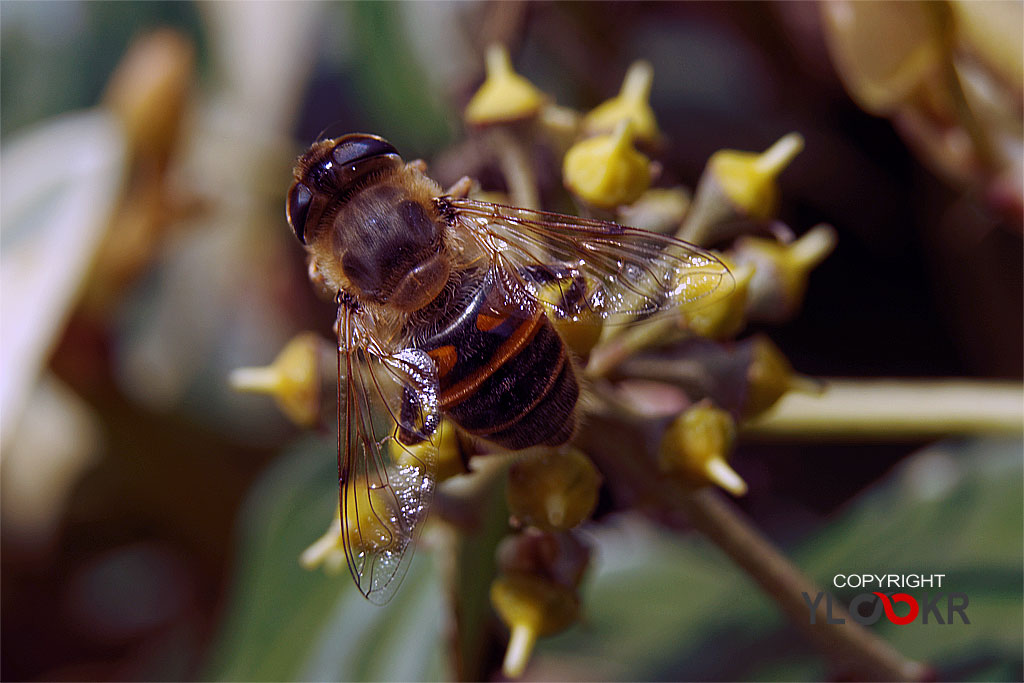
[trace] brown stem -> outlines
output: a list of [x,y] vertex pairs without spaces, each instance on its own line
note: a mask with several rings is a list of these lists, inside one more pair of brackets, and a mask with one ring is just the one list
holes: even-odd
[[539,209],[539,191],[529,152],[527,148],[516,134],[502,128],[496,128],[490,132],[490,140],[508,187],[510,201],[513,205],[530,209]]
[[[703,533],[755,581],[796,625],[806,632],[842,675],[861,680],[922,680],[929,670],[922,664],[905,658],[887,643],[852,620],[841,606],[832,603],[832,617],[846,619],[843,625],[829,624],[825,598],[817,604],[815,624],[810,624],[810,610],[802,595],[806,592],[813,602],[820,589],[758,531],[715,489],[684,489],[658,472],[649,455],[637,452],[637,444],[645,443],[644,435],[652,426],[616,404],[615,396],[597,384],[591,409],[597,417],[589,429],[581,430],[576,443],[591,456],[609,482],[616,482],[612,492],[624,506],[640,508],[673,526],[683,513],[692,526]],[[626,453],[634,453],[636,457],[622,457]]]
[[802,594],[817,596],[821,589],[805,576],[762,535],[743,519],[740,514],[715,490],[705,488],[682,497],[681,503],[691,523],[734,560],[821,649],[830,659],[839,672],[864,680],[923,680],[929,671],[925,665],[904,657],[885,641],[856,623],[839,603],[831,603],[832,620],[845,619],[843,624],[829,623],[825,599],[820,600],[815,611],[815,624],[810,624],[810,609]]
[[436,555],[441,558],[443,579],[452,613],[452,619],[448,629],[448,654],[456,680],[483,680],[488,675],[486,655],[495,644],[489,641],[494,637],[487,625],[491,612],[489,597],[490,582],[496,573],[496,547],[508,530],[508,513],[502,484],[510,459],[498,454],[471,460],[472,473],[449,481],[437,493],[438,511],[449,524],[444,524],[443,547]]

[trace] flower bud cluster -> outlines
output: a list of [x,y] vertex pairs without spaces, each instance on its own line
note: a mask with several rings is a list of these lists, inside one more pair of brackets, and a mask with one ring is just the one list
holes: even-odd
[[[795,373],[782,352],[764,335],[734,341],[750,321],[780,323],[798,314],[811,272],[835,247],[835,230],[819,225],[798,238],[775,217],[781,196],[777,178],[803,147],[803,137],[792,132],[760,153],[721,149],[710,157],[692,198],[687,188],[655,188],[660,166],[648,156],[659,149],[662,135],[649,102],[654,69],[644,61],[629,68],[619,94],[584,114],[560,106],[513,69],[507,50],[493,45],[486,55],[486,79],[465,108],[465,120],[475,132],[483,129],[505,175],[509,201],[539,202],[551,188],[537,188],[535,155],[530,154],[543,139],[561,160],[561,185],[589,212],[722,250],[716,254],[731,272],[731,282],[698,305],[688,305],[630,329],[605,324],[594,314],[548,315],[579,367],[585,392],[579,404],[586,421],[585,453],[573,444],[557,448],[537,447],[517,456],[507,467],[506,497],[511,531],[496,549],[498,571],[490,587],[490,602],[511,633],[502,671],[510,678],[522,675],[537,638],[561,631],[579,619],[579,587],[591,555],[576,530],[593,516],[602,486],[614,489],[622,472],[640,470],[682,496],[697,487],[716,485],[739,497],[748,485],[729,462],[744,421],[768,410],[787,392],[810,384]],[[239,370],[232,380],[238,389],[271,393],[285,412],[299,424],[314,424],[318,411],[317,355],[305,337],[295,339],[269,368]],[[389,444],[391,458],[400,466],[424,461],[423,448],[437,449],[437,482],[458,478],[438,489],[439,498],[471,477],[457,477],[474,469],[469,458],[493,452],[490,447],[463,434],[455,423],[444,419],[430,443],[408,446]],[[380,519],[347,519],[340,511],[327,533],[302,555],[303,566],[343,567],[342,538],[354,549],[377,553],[392,533]],[[601,437],[606,427],[601,410],[660,434],[656,449],[637,439],[635,453],[611,452],[622,439]],[[556,283],[537,294],[542,301],[560,306],[561,287]],[[350,486],[350,495],[375,496],[373,488]],[[636,482],[630,483],[633,507],[651,508],[638,500]],[[620,470],[608,466],[617,458],[631,461]],[[662,411],[643,409],[661,403]]]

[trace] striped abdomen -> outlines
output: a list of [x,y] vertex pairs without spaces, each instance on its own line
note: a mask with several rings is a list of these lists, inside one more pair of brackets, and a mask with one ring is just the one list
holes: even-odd
[[538,445],[559,445],[569,441],[575,429],[575,411],[579,390],[573,367],[563,343],[542,311],[535,306],[531,313],[495,303],[494,288],[489,279],[475,281],[476,290],[459,313],[432,336],[417,343],[437,363],[442,411],[466,431],[510,449],[520,449]]

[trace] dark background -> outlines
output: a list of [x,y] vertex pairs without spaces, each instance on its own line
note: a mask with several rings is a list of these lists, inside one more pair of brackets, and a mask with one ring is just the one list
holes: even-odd
[[[996,213],[970,190],[942,180],[910,152],[890,121],[865,114],[850,100],[832,69],[811,4],[719,3],[497,3],[474,7],[461,14],[468,43],[480,51],[491,39],[507,42],[518,70],[563,104],[587,110],[615,92],[630,61],[643,57],[655,65],[653,106],[669,145],[660,156],[669,178],[693,187],[709,155],[720,148],[761,150],[790,130],[804,134],[807,148],[783,175],[780,217],[799,234],[816,223],[830,223],[839,231],[839,247],[813,274],[802,312],[789,324],[747,330],[767,332],[802,374],[831,377],[966,377],[1020,379],[1022,371],[1021,222]],[[242,496],[293,431],[287,429],[262,445],[197,420],[188,404],[160,413],[132,401],[119,386],[110,359],[118,350],[110,336],[72,321],[51,364],[97,410],[107,429],[103,458],[71,491],[56,537],[39,549],[3,537],[2,676],[4,680],[169,679],[199,676],[223,607],[236,547],[233,532]],[[4,3],[0,5],[3,137],[57,112],[92,106],[129,41],[143,30],[172,25],[197,42],[200,90],[214,87],[202,14],[190,3]],[[457,114],[483,76],[480,71],[440,93],[425,93],[418,79],[394,75],[404,67],[429,68],[401,49],[400,6],[382,3],[352,9],[359,19],[346,60],[315,44],[294,47],[318,51],[292,132],[296,152],[326,127],[381,132],[408,154],[433,159],[464,137]],[[734,464],[752,486],[742,505],[770,536],[794,541],[923,444],[740,445]],[[301,252],[289,244],[283,252],[291,265],[283,298],[295,305],[294,330],[312,326],[327,334],[332,312],[314,301],[303,281]],[[416,110],[429,94],[444,103],[430,110]],[[82,383],[82,360],[99,363]],[[329,44],[333,29],[328,21],[318,39]],[[276,190],[283,195],[289,181],[285,175]],[[100,625],[95,612],[113,615]]]

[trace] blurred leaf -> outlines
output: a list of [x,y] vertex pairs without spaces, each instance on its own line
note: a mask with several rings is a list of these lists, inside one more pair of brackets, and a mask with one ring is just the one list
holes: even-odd
[[358,95],[370,119],[380,126],[378,132],[386,137],[410,158],[436,149],[451,138],[450,113],[443,111],[441,98],[430,89],[429,80],[424,75],[409,46],[400,17],[403,7],[402,3],[378,2],[361,2],[352,4],[353,35],[357,44],[355,54],[367,56],[354,73]]
[[370,604],[355,589],[347,573],[333,576],[301,569],[297,556],[327,528],[337,501],[334,438],[305,439],[279,457],[253,490],[242,512],[236,574],[223,625],[206,675],[220,680],[434,680],[444,677],[441,643],[442,615],[441,593],[429,554],[419,552],[397,596],[383,609]]
[[0,93],[0,132],[3,136],[35,121],[63,112],[96,104],[108,78],[133,38],[140,33],[163,26],[173,26],[189,35],[191,42],[203,44],[195,4],[183,2],[103,2],[54,2],[46,3],[0,2]]
[[[795,562],[843,601],[865,590],[830,588],[836,573],[945,573],[942,589],[907,590],[911,593],[954,591],[968,594],[970,624],[894,626],[883,619],[871,627],[907,656],[931,663],[943,679],[1020,680],[1022,620],[1021,566],[1022,470],[1020,442],[976,441],[960,444],[942,443],[914,457],[882,483],[858,499],[832,523],[795,551]],[[830,673],[826,665],[755,587],[709,543],[697,537],[683,540],[628,518],[619,526],[596,529],[598,566],[584,597],[584,623],[563,635],[540,643],[538,656],[528,674],[537,678],[607,680],[819,680]]]
[[[836,573],[945,573],[944,590],[968,593],[971,624],[895,627],[882,620],[872,627],[908,656],[932,663],[944,678],[1013,679],[1020,676],[1022,509],[1020,442],[975,441],[964,444],[941,444],[912,458],[884,482],[858,499],[838,519],[796,550],[797,563],[827,586]],[[425,680],[447,678],[442,649],[442,594],[429,557],[421,551],[395,600],[383,609],[368,604],[353,588],[347,576],[330,577],[301,570],[295,558],[326,527],[336,500],[332,439],[308,440],[281,456],[252,493],[243,515],[239,568],[229,610],[209,674],[225,680]],[[595,680],[751,679],[814,680],[830,674],[825,663],[746,577],[701,538],[681,539],[628,516],[617,525],[595,528],[598,567],[586,589],[584,623],[563,635],[543,642],[530,674],[544,678]],[[832,590],[843,601],[860,592]]]
[[125,143],[111,115],[98,109],[64,115],[40,124],[5,142],[0,163],[3,201],[0,205],[0,265],[4,334],[0,364],[3,369],[0,381],[0,410],[5,443],[11,433],[40,368],[49,355],[75,303],[106,229],[123,181],[125,166]]

